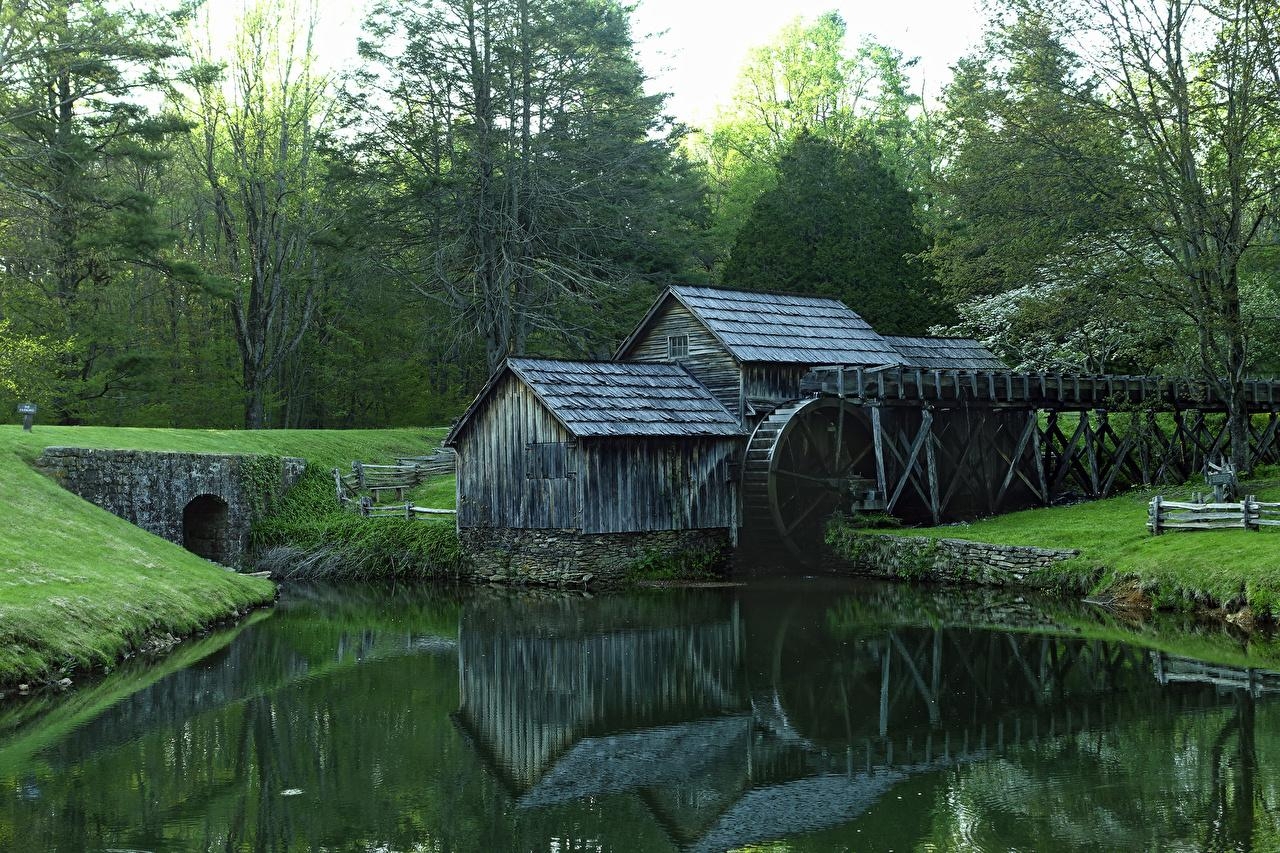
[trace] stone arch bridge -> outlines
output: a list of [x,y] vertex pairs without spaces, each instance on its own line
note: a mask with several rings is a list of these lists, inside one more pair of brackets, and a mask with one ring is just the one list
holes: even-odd
[[232,567],[242,562],[248,551],[251,525],[269,505],[296,482],[307,465],[303,458],[52,447],[46,448],[36,464],[71,492],[138,526],[210,560]]

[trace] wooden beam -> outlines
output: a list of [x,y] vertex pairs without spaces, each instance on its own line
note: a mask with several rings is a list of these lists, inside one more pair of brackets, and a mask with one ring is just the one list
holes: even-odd
[[1109,469],[1103,481],[1101,497],[1108,496],[1114,486],[1134,443],[1134,437],[1130,436],[1123,439],[1118,445],[1109,462]]
[[1091,497],[1100,497],[1100,484],[1097,449],[1097,443],[1088,412],[1082,412],[1080,417],[1084,430],[1084,451],[1087,456],[1089,467],[1089,481],[1091,488]]
[[[886,506],[886,511],[892,512],[908,482],[917,476],[918,460],[920,452],[930,435],[933,416],[931,410],[925,409],[922,413],[921,425],[915,437],[905,458],[898,453],[896,446],[890,444],[891,448],[903,466],[903,471]],[[912,482],[922,500],[929,502],[924,490],[919,487],[918,482]]]
[[932,521],[935,525],[941,523],[940,497],[936,453],[937,439],[933,433],[932,424],[932,416],[930,416],[929,433],[925,444],[930,513]]
[[[883,497],[887,497],[887,481],[883,445],[883,431],[881,409],[879,405],[870,405],[871,413],[873,440],[875,456],[878,493]],[[861,380],[861,373],[858,378]]]
[[[1020,403],[1046,410],[1076,411],[1100,408],[1113,398],[1134,404],[1152,404],[1166,410],[1174,408],[1220,412],[1226,411],[1225,403],[1198,381],[1141,376],[1090,376],[1017,372],[1005,370],[924,370],[897,366],[889,369],[874,369],[866,374],[867,386],[860,386],[871,398],[936,402],[964,399],[994,403]],[[1245,380],[1245,402],[1251,413],[1275,409],[1280,398],[1278,381]],[[815,368],[812,373],[818,387],[850,393],[850,382],[844,379],[844,371],[851,371],[850,378],[858,376],[860,368],[833,367]]]
[[[940,513],[946,513],[955,494],[966,479],[964,472],[971,445],[970,437],[974,428],[971,420],[965,419],[966,428],[962,434],[953,429],[947,431],[957,433],[958,453],[953,454],[943,439],[946,435],[940,435],[937,450],[943,454],[951,465],[950,474],[950,481],[940,501]],[[950,425],[954,426],[957,420],[952,417]]]
[[1189,442],[1194,448],[1191,455],[1191,470],[1194,472],[1203,471],[1208,456],[1207,451],[1203,439],[1205,429],[1205,416],[1202,410],[1197,409],[1193,420],[1186,430],[1186,436]]
[[995,499],[995,509],[998,511],[1015,476],[1022,476],[1023,481],[1030,486],[1029,482],[1019,469],[1019,465],[1032,435],[1037,432],[1038,425],[1034,416],[1027,420],[1022,430],[1011,458],[1006,458],[1008,467]]
[[1161,482],[1165,471],[1173,461],[1168,439],[1156,418],[1154,411],[1148,411],[1145,416],[1147,424],[1146,429],[1146,437],[1150,455],[1150,484],[1155,485]]
[[1082,415],[1069,441],[1057,423],[1053,427],[1054,436],[1060,443],[1059,461],[1052,476],[1052,494],[1059,495],[1068,477],[1074,470],[1078,475],[1077,485],[1086,492],[1088,488],[1088,472],[1076,457],[1079,453],[1078,447],[1088,420]]
[[1032,437],[1034,462],[1036,467],[1038,490],[1037,494],[1043,504],[1047,506],[1052,502],[1048,489],[1046,474],[1046,461],[1043,456],[1041,444],[1041,434],[1039,426],[1039,413],[1036,409],[1028,412],[1028,418],[1034,425]]
[[1102,474],[1102,497],[1110,494],[1116,483],[1120,481],[1120,475],[1127,470],[1129,478],[1126,482],[1131,485],[1135,485],[1143,481],[1144,474],[1141,467],[1131,456],[1140,444],[1130,430],[1130,435],[1122,437],[1110,422],[1109,413],[1100,410],[1097,434],[1100,453],[1104,448],[1103,441],[1110,440],[1113,444],[1113,452],[1109,455],[1099,455],[1099,462],[1106,461],[1106,466],[1101,468]]
[[951,475],[951,481],[940,503],[940,512],[945,514],[961,484],[973,481],[976,472],[969,465],[969,459],[979,448],[978,436],[985,430],[987,419],[983,414],[973,418],[971,413],[966,419],[967,428],[961,440],[958,454],[954,455],[947,450],[944,444],[939,443],[939,449],[943,451],[953,463],[954,470]]
[[1269,413],[1268,425],[1256,436],[1253,458],[1260,462],[1276,462],[1276,441],[1277,429],[1280,424],[1280,416],[1275,410]]
[[[1215,433],[1206,432],[1206,435],[1212,435],[1212,441],[1209,452],[1206,456],[1206,461],[1211,458],[1215,457],[1219,457],[1223,455],[1223,450],[1228,440],[1228,422],[1225,418],[1222,424]],[[1208,429],[1206,422],[1206,430]]]
[[1154,412],[1147,410],[1139,423],[1139,434],[1141,438],[1141,444],[1139,450],[1139,460],[1143,486],[1149,488],[1152,484],[1152,443],[1154,439],[1153,432],[1157,429],[1154,423]]

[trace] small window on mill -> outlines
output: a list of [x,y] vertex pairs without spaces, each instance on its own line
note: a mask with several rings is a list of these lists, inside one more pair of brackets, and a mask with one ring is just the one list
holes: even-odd
[[526,450],[526,479],[561,479],[576,476],[576,446],[568,442],[553,442],[551,443],[528,443]]
[[689,342],[687,334],[686,335],[670,336],[667,339],[667,354],[668,360],[675,360],[687,358],[689,354]]

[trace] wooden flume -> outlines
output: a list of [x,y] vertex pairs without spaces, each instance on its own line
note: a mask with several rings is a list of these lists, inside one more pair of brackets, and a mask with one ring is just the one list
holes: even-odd
[[[811,550],[816,537],[812,517],[829,515],[831,509],[878,509],[917,523],[942,523],[1050,503],[1071,497],[1102,498],[1129,487],[1183,482],[1229,451],[1225,403],[1203,382],[1178,378],[1016,372],[1008,370],[958,370],[830,366],[812,368],[800,382],[804,398],[781,405],[758,424],[747,447],[743,490],[746,521],[772,531],[795,555]],[[1251,461],[1255,463],[1280,462],[1280,382],[1252,380],[1245,383],[1245,403],[1253,415],[1249,431]],[[865,483],[874,483],[876,498],[866,500]],[[819,434],[834,437],[838,446],[826,445]]]

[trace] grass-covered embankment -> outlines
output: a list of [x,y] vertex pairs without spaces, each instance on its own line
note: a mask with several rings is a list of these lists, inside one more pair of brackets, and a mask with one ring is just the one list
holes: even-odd
[[[272,576],[280,579],[386,581],[445,579],[456,577],[464,561],[453,518],[445,516],[431,519],[363,518],[337,504],[333,477],[328,469],[313,463],[267,519],[254,527],[253,543],[260,556],[258,567],[272,572]],[[406,496],[416,505],[444,509],[452,508],[456,502],[453,476],[435,478]]]
[[316,465],[347,468],[353,460],[392,460],[395,456],[427,453],[435,449],[446,432],[444,428],[419,429],[415,428],[376,430],[264,430],[260,431],[37,426],[32,433],[23,433],[19,426],[0,426],[0,451],[13,451],[32,462],[46,446],[64,446],[101,449],[120,449],[228,454],[243,453],[301,457]]
[[72,670],[109,665],[156,635],[182,636],[273,600],[275,588],[267,581],[231,573],[76,497],[30,467],[15,451],[11,434],[0,433],[0,504],[5,516],[0,528],[0,685],[57,678]]
[[[1081,556],[1056,565],[1051,578],[1060,588],[1162,609],[1238,610],[1248,607],[1256,617],[1280,617],[1280,529],[1193,531],[1173,531],[1154,537],[1146,529],[1148,501],[1157,493],[1174,500],[1189,500],[1193,491],[1207,491],[1203,484],[1187,486],[1137,490],[1110,499],[1012,513],[971,523],[919,529],[866,530],[870,533],[946,538],[1005,545],[1078,550]],[[1280,501],[1280,471],[1262,468],[1254,479],[1241,485],[1242,494],[1253,494],[1263,501]]]
[[[273,600],[275,587],[267,581],[225,571],[78,498],[29,466],[45,447],[59,445],[91,448],[285,455],[306,457],[322,475],[327,467],[348,465],[352,459],[388,459],[396,455],[426,453],[437,445],[444,430],[301,431],[287,430],[258,432],[39,426],[29,435],[16,426],[0,426],[0,632],[0,685],[52,679],[74,669],[110,665],[154,636],[184,635]],[[327,498],[334,504],[331,484]],[[391,530],[380,522],[377,530]]]

